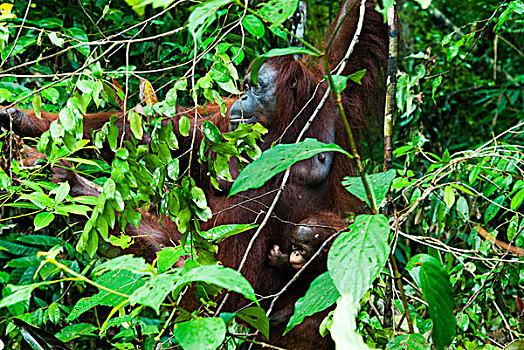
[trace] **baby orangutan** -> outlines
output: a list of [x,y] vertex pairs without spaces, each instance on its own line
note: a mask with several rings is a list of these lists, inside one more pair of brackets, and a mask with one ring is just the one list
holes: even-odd
[[[301,221],[291,233],[291,253],[282,252],[279,246],[275,245],[270,250],[268,256],[269,265],[279,269],[284,273],[294,274],[305,265],[322,246],[325,241],[338,231],[348,226],[348,222],[331,213],[322,213],[310,217]],[[334,240],[331,241],[323,247],[319,255],[310,263],[306,269],[282,297],[274,312],[269,316],[270,322],[272,327],[285,325],[293,313],[294,303],[290,300],[295,300],[299,297],[304,295],[312,281],[321,274],[327,271],[327,253],[331,245]]]
[[[268,254],[269,264],[274,267],[279,268],[285,268],[290,267],[295,270],[301,269],[311,258],[328,238],[336,232],[347,226],[347,222],[330,213],[322,213],[321,215],[313,216],[301,221],[293,231],[291,235],[291,248],[292,250],[290,254],[283,253],[278,245],[274,245]],[[327,252],[332,243],[328,243],[322,250],[320,254],[311,265],[308,271],[317,275],[327,270]]]

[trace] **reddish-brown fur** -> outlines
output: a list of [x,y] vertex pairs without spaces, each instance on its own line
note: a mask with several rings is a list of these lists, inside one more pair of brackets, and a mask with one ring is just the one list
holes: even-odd
[[[349,212],[361,212],[365,210],[361,202],[350,195],[341,185],[342,177],[354,174],[352,162],[346,156],[336,153],[327,181],[319,184],[308,183],[307,172],[298,172],[299,167],[309,168],[310,159],[296,164],[272,217],[255,243],[241,272],[253,286],[257,294],[265,296],[278,292],[289,279],[291,275],[278,273],[264,261],[270,248],[275,244],[284,247],[289,246],[290,234],[294,226],[287,223],[297,223],[318,212],[327,211],[343,217]],[[366,121],[376,121],[383,110],[384,82],[388,44],[387,29],[382,20],[382,16],[373,10],[375,3],[368,0],[364,26],[358,42],[343,74],[347,75],[362,69],[367,70],[361,86],[349,83],[343,97],[344,108],[354,132],[366,125]],[[271,58],[266,62],[278,71],[276,94],[278,98],[277,110],[261,147],[266,150],[274,141],[293,143],[318,104],[326,88],[326,83],[322,84],[310,105],[295,119],[298,113],[310,98],[317,84],[325,74],[322,64],[316,59],[304,59],[298,62],[291,56]],[[198,185],[204,189],[213,213],[213,218],[202,224],[202,229],[206,230],[219,225],[236,223],[260,223],[282,181],[282,173],[266,183],[262,188],[250,190],[228,198],[229,184],[222,184],[223,192],[216,191],[211,185],[206,174],[207,168],[195,162],[192,166],[192,175]],[[270,343],[292,349],[325,349],[333,347],[331,340],[319,337],[318,328],[323,316],[316,315],[308,318],[285,337],[280,336],[281,329],[272,330]],[[305,135],[323,141],[328,140],[333,132],[337,144],[349,151],[348,138],[334,102],[331,97]],[[178,233],[171,225],[164,228],[158,224],[158,217],[151,214],[143,217],[141,227],[134,233],[151,236],[151,240],[141,239],[139,251],[156,252],[159,248],[155,242],[160,242],[162,247],[177,240]],[[227,238],[220,243],[217,258],[227,267],[238,268],[253,232],[245,233]],[[341,26],[328,55],[331,68],[335,67],[345,54],[356,27],[359,3]],[[28,118],[15,126],[15,131],[31,136],[37,136],[47,129],[56,115],[43,113],[43,120]],[[84,117],[84,133],[87,138],[90,130],[100,128],[115,112],[107,112]],[[229,130],[229,120],[216,114],[209,117],[223,132]],[[234,311],[245,304],[243,298],[233,295],[224,311]],[[187,139],[180,141],[182,150],[187,150],[191,142]],[[291,81],[297,81],[296,90],[288,88]],[[212,115],[217,107],[207,107],[207,112]],[[294,295],[286,303],[294,302],[301,295]],[[347,9],[352,0],[348,0],[342,7]],[[77,190],[82,191],[82,184],[77,183]],[[197,132],[198,139],[202,139],[202,133]]]

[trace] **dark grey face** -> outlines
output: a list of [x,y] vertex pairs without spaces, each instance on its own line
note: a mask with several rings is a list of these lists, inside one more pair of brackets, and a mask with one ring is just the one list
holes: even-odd
[[259,122],[264,126],[268,127],[275,113],[278,101],[278,96],[276,96],[276,79],[277,73],[275,69],[268,64],[264,64],[259,71],[258,80],[258,85],[254,87],[249,76],[245,79],[244,88],[244,92],[240,99],[232,105],[230,116],[230,125],[232,130],[236,129],[239,123],[249,124]]

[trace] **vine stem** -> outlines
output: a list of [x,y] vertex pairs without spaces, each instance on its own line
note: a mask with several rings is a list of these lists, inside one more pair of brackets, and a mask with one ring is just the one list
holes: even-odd
[[71,275],[75,276],[79,281],[82,281],[90,284],[96,287],[101,290],[103,290],[109,293],[117,295],[125,298],[129,298],[130,296],[111,289],[97,283],[76,272],[65,265],[57,261],[57,260],[53,258],[49,258],[45,261],[53,264]]
[[[396,78],[397,68],[398,40],[397,39],[397,23],[396,2],[387,11],[387,17],[389,40],[388,57],[386,97],[384,119],[384,171],[388,171],[392,168],[393,138],[393,122],[396,111],[395,94],[397,82]],[[393,297],[393,285],[392,281],[396,276],[386,279],[386,289],[384,321],[385,327],[391,327],[393,323],[392,303]],[[400,295],[404,295],[402,302],[408,318],[408,324],[412,330],[412,322],[404,292],[401,285],[401,280],[397,278],[397,283],[402,291]],[[391,195],[387,194],[386,205],[382,209],[382,213],[387,216],[390,212],[392,207]],[[393,248],[389,258],[393,261],[394,271],[394,275],[398,274],[397,265],[394,256]]]

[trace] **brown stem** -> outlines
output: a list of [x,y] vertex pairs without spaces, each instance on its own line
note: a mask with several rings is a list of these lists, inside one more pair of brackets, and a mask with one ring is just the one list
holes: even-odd
[[402,302],[407,321],[408,321],[408,325],[410,333],[414,334],[414,329],[409,307],[401,279],[401,276],[398,269],[397,265],[396,260],[392,254],[391,256],[391,260],[393,267],[395,276],[394,277],[397,283],[397,287],[398,287]]
[[350,144],[351,153],[356,163],[357,167],[357,173],[361,178],[363,182],[366,193],[371,210],[373,214],[377,214],[378,212],[374,202],[372,194],[368,183],[365,174],[364,168],[359,154],[356,145],[353,134],[344,110],[342,104],[341,97],[335,88],[328,61],[327,56],[323,55],[323,61],[329,84],[331,90],[333,95],[340,115],[343,121]]

